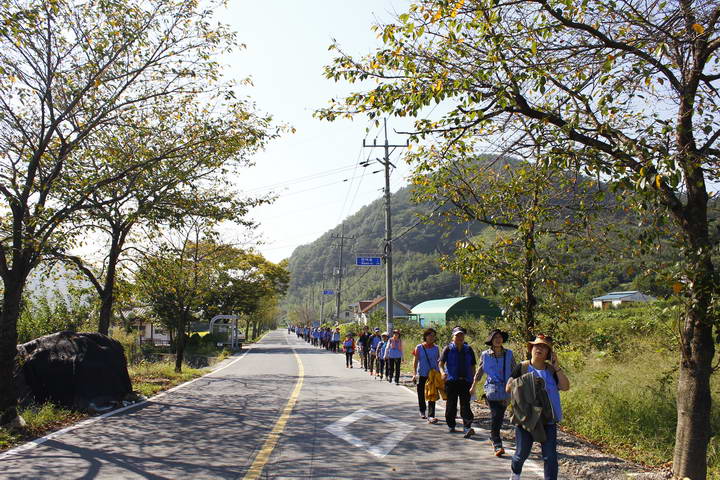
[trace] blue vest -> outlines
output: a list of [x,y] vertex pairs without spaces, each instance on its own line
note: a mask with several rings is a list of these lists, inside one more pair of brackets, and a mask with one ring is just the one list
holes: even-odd
[[495,401],[506,400],[510,396],[505,390],[506,384],[511,375],[512,350],[505,349],[503,359],[496,358],[491,350],[483,351],[481,355],[483,372],[486,374],[486,380],[484,386],[484,390],[488,400]]
[[[446,368],[448,376],[447,381],[463,380],[471,383],[473,379],[472,364],[472,356],[470,348],[467,344],[464,344],[462,348],[462,354],[457,349],[454,343],[450,343],[446,364]],[[464,357],[464,365],[460,365],[460,356]]]
[[371,352],[375,352],[378,345],[381,341],[382,341],[380,336],[374,335],[371,338],[370,346],[370,350]]

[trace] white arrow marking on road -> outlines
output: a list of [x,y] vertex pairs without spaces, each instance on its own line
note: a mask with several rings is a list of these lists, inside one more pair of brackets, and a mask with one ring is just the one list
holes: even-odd
[[[383,458],[393,450],[415,427],[409,426],[403,422],[372,411],[361,409],[325,427],[325,430],[337,436],[358,448],[363,448],[373,455],[379,458]],[[386,423],[394,427],[387,430],[392,432],[385,436],[381,442],[371,445],[349,432],[346,428],[353,423],[366,417]]]

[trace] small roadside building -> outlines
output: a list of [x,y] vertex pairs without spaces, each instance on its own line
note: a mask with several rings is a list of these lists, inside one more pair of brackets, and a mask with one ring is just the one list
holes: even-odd
[[656,298],[642,293],[638,291],[624,291],[620,292],[612,292],[605,295],[593,298],[593,308],[606,309],[611,307],[616,308],[625,305],[636,303],[645,303],[654,301]]
[[[387,304],[385,296],[379,296],[372,300],[361,301],[350,306],[352,308],[356,321],[362,324],[366,324],[369,317],[374,311],[379,310],[386,311],[386,306]],[[408,305],[393,298],[393,308],[392,312],[393,318],[408,318],[412,308]]]
[[124,313],[125,318],[130,322],[132,329],[138,332],[138,340],[140,344],[150,344],[158,346],[163,345],[170,345],[171,339],[168,331],[163,327],[159,326],[153,321],[150,308],[146,307],[136,307]]
[[469,297],[457,297],[453,298],[429,300],[421,303],[412,308],[410,317],[416,319],[422,327],[433,325],[438,325],[442,326],[453,322],[453,320],[468,316],[475,318],[480,318],[484,317],[495,318],[502,316],[502,311],[499,307],[489,300],[478,296],[471,296]]

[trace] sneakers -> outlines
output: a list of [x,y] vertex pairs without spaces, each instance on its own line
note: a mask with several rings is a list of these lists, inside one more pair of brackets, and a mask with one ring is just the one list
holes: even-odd
[[399,382],[395,382],[396,386],[399,386],[401,384]]
[[420,418],[425,419],[427,419],[427,417],[425,413],[426,412],[420,412]]
[[448,427],[448,433],[456,433],[456,430],[454,426],[450,427]]
[[475,434],[475,432],[473,428],[471,427],[467,427],[463,429],[464,437],[465,438],[469,438]]
[[431,417],[427,419],[429,425],[430,424],[436,424],[438,423],[438,419],[434,417]]
[[496,447],[494,448],[495,452],[496,453],[494,453],[496,457],[500,457],[505,454],[505,451],[503,447]]
[[512,472],[509,480],[520,480],[520,474],[513,473]]

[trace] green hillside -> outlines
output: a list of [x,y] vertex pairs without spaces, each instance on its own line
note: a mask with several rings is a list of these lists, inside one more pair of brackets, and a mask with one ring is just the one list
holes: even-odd
[[[405,187],[392,196],[394,244],[394,279],[395,295],[398,300],[414,305],[428,298],[456,296],[460,289],[459,277],[453,273],[440,271],[438,255],[451,252],[455,241],[464,237],[465,225],[449,230],[430,224],[418,223],[418,214],[429,213],[431,206],[412,204],[410,188]],[[382,197],[345,219],[342,229],[343,235],[355,238],[346,243],[343,258],[344,269],[342,306],[384,294],[384,267],[359,267],[354,265],[356,254],[381,254],[384,234],[384,211]],[[339,256],[338,241],[331,237],[342,233],[339,225],[310,244],[298,247],[289,259],[291,282],[285,301],[286,305],[300,305],[313,304],[317,307],[321,295],[323,274],[325,278],[325,289],[336,289],[336,277],[332,275],[338,264]],[[326,296],[326,308],[334,309],[334,296]],[[477,234],[483,226],[476,226],[470,234]],[[412,226],[416,226],[403,235]]]

